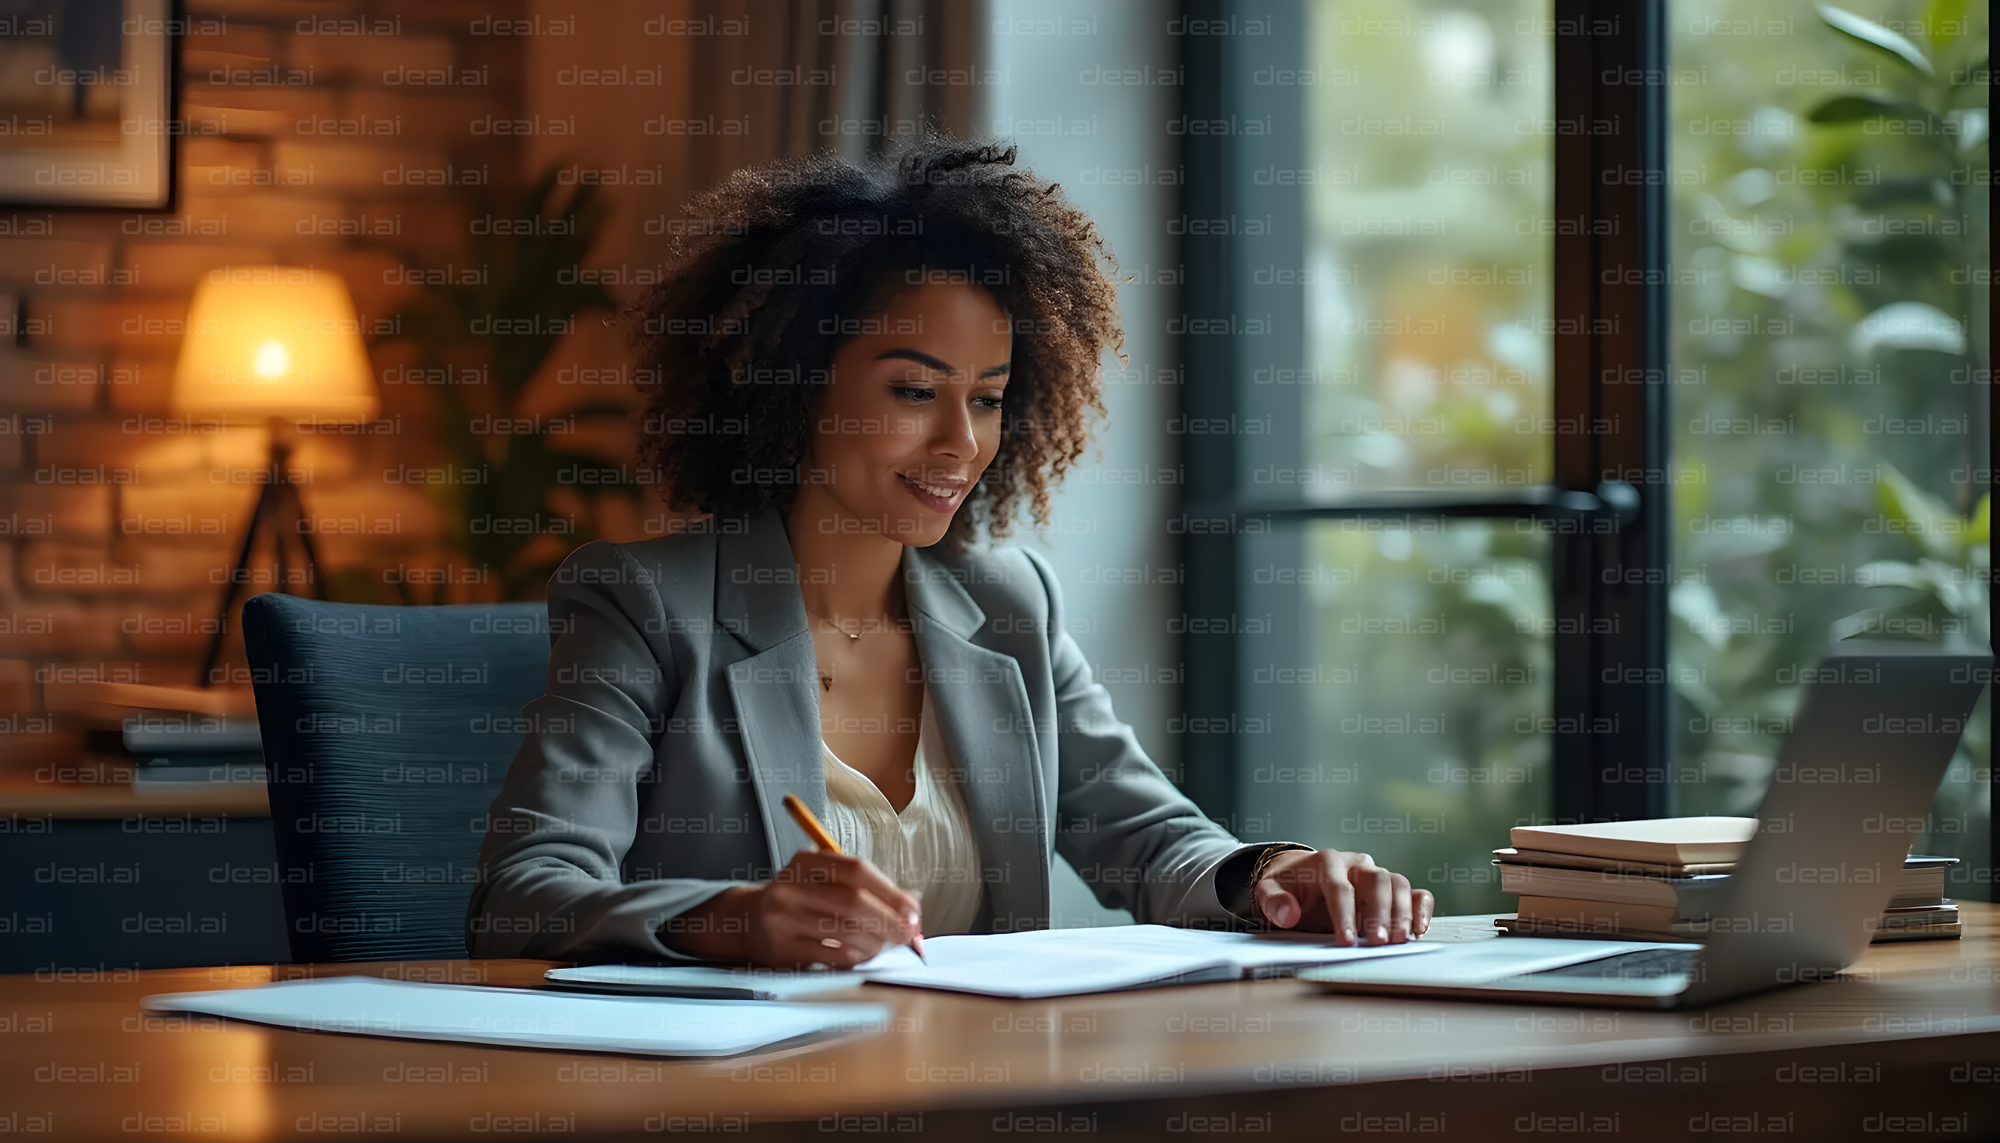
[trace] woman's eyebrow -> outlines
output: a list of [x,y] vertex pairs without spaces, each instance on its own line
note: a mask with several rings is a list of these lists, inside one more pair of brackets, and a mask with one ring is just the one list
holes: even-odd
[[[949,374],[959,372],[954,368],[940,359],[916,349],[908,348],[898,348],[885,351],[877,355],[876,360],[902,359],[912,361],[934,370]],[[1011,362],[983,370],[979,376],[983,379],[1009,374],[1011,370]]]
[[876,356],[875,360],[903,359],[912,361],[931,369],[949,374],[957,371],[945,362],[931,355],[915,349],[903,348],[886,350]]

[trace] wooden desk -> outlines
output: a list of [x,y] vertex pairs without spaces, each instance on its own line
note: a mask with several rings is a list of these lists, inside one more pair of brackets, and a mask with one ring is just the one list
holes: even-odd
[[1574,1135],[1625,1140],[1750,1133],[1808,1140],[1889,1137],[1995,1138],[2000,1125],[2000,984],[1996,984],[1995,906],[1967,903],[1965,940],[1876,946],[1840,980],[1791,988],[1689,1014],[1333,997],[1293,981],[1223,984],[1017,1003],[877,986],[827,996],[887,1001],[896,1011],[889,1033],[727,1061],[686,1062],[285,1031],[207,1018],[143,1015],[137,1001],[147,993],[244,986],[316,973],[522,986],[536,984],[548,961],[471,961],[195,969],[0,977],[0,1133],[70,1139],[166,1134],[212,1139],[328,1138],[644,1138],[684,1132],[808,1139],[922,1136],[952,1140],[1048,1133],[1099,1138],[1401,1138],[1534,1139]]

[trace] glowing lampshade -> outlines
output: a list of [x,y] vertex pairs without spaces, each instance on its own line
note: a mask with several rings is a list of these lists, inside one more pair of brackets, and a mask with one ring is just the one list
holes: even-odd
[[249,421],[273,417],[365,421],[374,419],[379,405],[356,314],[344,282],[337,274],[304,266],[221,267],[205,276],[194,295],[174,379],[172,401],[175,412]]

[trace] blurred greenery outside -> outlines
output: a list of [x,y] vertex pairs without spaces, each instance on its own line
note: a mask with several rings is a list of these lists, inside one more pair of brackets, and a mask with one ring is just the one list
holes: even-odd
[[[1675,484],[1676,567],[1689,577],[1672,588],[1672,674],[1678,705],[1678,813],[1748,813],[1758,803],[1800,695],[1795,668],[1810,666],[1831,640],[1853,636],[1989,642],[1990,553],[1980,475],[1992,463],[1986,432],[1990,376],[1986,4],[1953,2],[1848,4],[1853,35],[1797,0],[1681,0],[1671,8],[1674,362],[1692,382],[1673,386],[1675,458],[1699,477]],[[1962,857],[1950,895],[1992,900],[1992,886],[1968,879],[1988,853],[1991,695],[1964,736],[1916,850]]]
[[[1856,7],[1860,16],[1904,31],[1935,73],[1830,25],[1799,0],[1676,1],[1669,11],[1672,503],[1675,510],[1670,669],[1676,737],[1668,803],[1673,814],[1753,812],[1800,694],[1796,676],[1842,636],[1988,640],[1987,510],[1970,492],[1991,459],[1985,435],[1988,365],[1985,6],[1918,2]],[[1307,495],[1392,487],[1459,496],[1547,481],[1551,463],[1550,380],[1550,7],[1536,0],[1419,4],[1328,0],[1310,4],[1309,63],[1319,82],[1305,89],[1310,341],[1309,454],[1326,476]],[[1246,811],[1311,823],[1307,843],[1363,849],[1437,893],[1447,913],[1510,909],[1487,860],[1510,826],[1549,816],[1549,544],[1532,525],[1503,520],[1424,524],[1386,532],[1326,521],[1309,529],[1311,661],[1326,668],[1311,700],[1314,780],[1247,786]],[[1916,849],[1983,862],[1989,828],[1990,719],[1983,699]],[[1367,717],[1407,718],[1400,733],[1356,733]],[[1953,896],[1992,898],[1961,865]]]

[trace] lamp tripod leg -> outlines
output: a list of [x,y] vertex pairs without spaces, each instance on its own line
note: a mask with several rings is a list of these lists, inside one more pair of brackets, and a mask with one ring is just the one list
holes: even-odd
[[[278,507],[273,485],[266,482],[261,492],[251,520],[250,528],[237,558],[230,571],[220,611],[217,629],[208,646],[197,682],[198,688],[210,685],[210,677],[220,657],[227,631],[228,620],[248,568],[259,531],[267,515],[272,515],[274,524]],[[275,538],[282,562],[282,534]]]
[[291,506],[294,517],[299,523],[297,534],[304,558],[304,562],[312,597],[323,600],[327,598],[321,578],[321,573],[301,497],[296,485],[286,480],[284,484],[284,493]]

